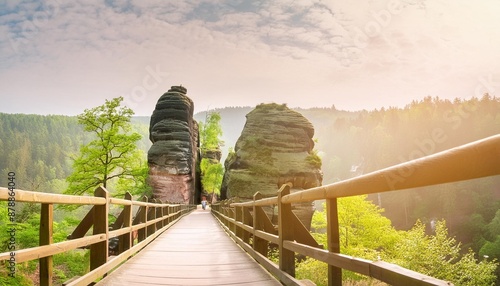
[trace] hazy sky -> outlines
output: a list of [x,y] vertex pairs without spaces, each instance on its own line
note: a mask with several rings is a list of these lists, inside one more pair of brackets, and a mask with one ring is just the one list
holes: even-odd
[[429,95],[444,98],[470,98],[487,92],[499,96],[500,87],[500,0],[464,0],[280,1],[236,1],[84,0],[15,1],[0,0],[0,112],[76,115],[88,108],[100,105],[107,99],[122,96],[137,115],[151,115],[158,98],[173,85],[183,84],[188,90],[188,95],[195,103],[195,111],[227,106],[254,106],[263,102],[287,103],[289,107],[335,106],[339,109],[356,110],[405,105]]

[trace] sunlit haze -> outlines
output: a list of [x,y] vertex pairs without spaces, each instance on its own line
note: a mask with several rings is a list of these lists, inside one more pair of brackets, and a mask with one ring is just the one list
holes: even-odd
[[449,99],[479,97],[487,92],[497,96],[500,89],[500,0],[467,1],[461,0],[428,1],[424,0],[354,1],[118,1],[72,1],[50,0],[46,1],[0,1],[0,79],[1,95],[0,112],[77,115],[87,108],[100,105],[107,99],[123,96],[127,105],[138,115],[151,115],[158,98],[173,85],[185,85],[197,111],[229,106],[254,106],[263,102],[287,103],[289,107],[334,107],[345,110],[359,110],[393,106],[402,107],[414,100],[429,96]]

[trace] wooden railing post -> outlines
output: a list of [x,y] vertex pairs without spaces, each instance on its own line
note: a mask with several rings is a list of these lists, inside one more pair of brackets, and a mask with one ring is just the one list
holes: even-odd
[[[248,207],[242,207],[242,220],[243,224],[250,226],[253,226],[252,216],[251,215]],[[250,242],[250,234],[248,231],[244,230],[242,230],[243,232],[243,236],[242,238],[245,243],[249,244]]]
[[226,218],[224,219],[224,223],[230,231],[231,229],[231,222],[230,224],[229,219],[231,216],[231,212],[229,210],[229,202],[228,200],[224,200],[224,206],[223,204],[222,208],[224,211],[223,213]]
[[[128,232],[128,233],[120,236],[119,241],[120,239],[118,253],[121,253],[131,248],[133,243],[132,238],[133,240],[133,236],[132,232]],[[123,227],[126,228],[132,226],[132,205],[125,205],[124,208],[123,213]],[[124,199],[132,201],[132,195],[128,192],[124,195]]]
[[[242,228],[237,226],[236,223],[239,222],[243,222],[243,207],[239,206],[235,206],[237,207],[234,207],[234,217],[235,221],[234,228],[234,232],[237,237],[241,239],[243,238],[243,232],[244,232]],[[241,199],[237,198],[233,201],[237,204],[240,200]]]
[[279,246],[279,268],[282,270],[295,277],[295,256],[294,252],[289,250],[284,247],[284,241],[294,241],[293,235],[294,233],[292,225],[288,225],[291,220],[292,222],[293,216],[291,204],[285,204],[281,202],[282,197],[286,195],[290,194],[290,185],[287,185],[278,192],[278,224]]
[[[328,251],[335,253],[340,253],[340,235],[339,228],[338,215],[337,198],[331,199],[326,199],[327,217],[327,237]],[[342,286],[342,268],[337,267],[330,265],[328,267],[328,286]]]
[[[156,207],[156,218],[162,218],[163,216],[163,206],[159,205],[161,206]],[[161,220],[156,223],[156,230],[158,230],[162,228],[163,226],[163,220]],[[159,199],[158,202],[160,204],[162,203]]]
[[[138,219],[138,223],[143,223],[147,222],[147,215],[148,207],[146,206],[141,206],[137,213]],[[147,238],[146,232],[146,228],[140,228],[138,231],[138,241],[140,242]],[[143,202],[148,202],[148,198],[145,196],[143,196],[142,199]]]
[[264,227],[262,221],[263,220],[262,216],[261,216],[263,212],[260,206],[255,206],[255,201],[262,199],[262,194],[258,192],[256,192],[253,197],[254,202],[253,211],[253,249],[263,255],[267,257],[268,247],[268,242],[265,240],[256,236],[256,230],[264,230]]
[[172,221],[172,219],[171,215],[173,215],[174,211],[172,207],[170,206],[170,202],[167,201],[168,205],[169,204],[167,208],[168,208],[168,212],[169,216],[167,222],[169,225]]
[[105,236],[105,240],[91,245],[90,248],[90,269],[91,271],[106,263],[108,258],[108,248],[109,240],[108,235],[108,218],[109,194],[105,188],[100,186],[95,189],[94,196],[97,197],[101,197],[106,199],[106,203],[103,205],[96,205],[94,208],[93,221],[94,219],[93,228],[93,235],[102,234]]
[[[147,216],[147,221],[150,221],[155,219],[156,217],[156,207],[149,207],[149,208]],[[145,235],[149,236],[153,234],[156,230],[156,225],[154,224],[152,224],[147,227],[147,234]],[[154,200],[153,198],[152,203],[156,203],[157,202],[155,198]]]
[[[40,225],[39,234],[39,245],[50,245],[53,241],[52,237],[53,233],[53,204],[42,204],[41,207]],[[52,256],[48,256],[39,259],[39,277],[41,286],[52,285],[52,281],[53,261]]]
[[163,207],[162,208],[162,212],[164,219],[162,221],[163,226],[164,226],[168,225],[168,221],[169,211],[168,211],[169,209],[167,203],[164,203]]

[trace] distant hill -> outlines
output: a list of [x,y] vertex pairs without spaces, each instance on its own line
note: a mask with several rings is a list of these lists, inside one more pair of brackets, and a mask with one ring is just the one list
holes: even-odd
[[[316,148],[322,158],[323,185],[373,171],[500,133],[500,99],[486,95],[482,99],[458,100],[452,101],[429,97],[410,103],[404,108],[385,108],[369,111],[365,110],[353,112],[327,108],[295,109],[311,121],[315,129]],[[17,188],[50,192],[61,192],[65,187],[65,179],[71,172],[71,156],[79,151],[79,146],[89,139],[77,122],[76,117],[51,115],[0,114],[0,172],[6,174],[11,171],[16,172]],[[424,196],[411,190],[395,194],[387,193],[372,199],[386,209],[386,214],[397,228],[408,229],[418,219],[428,223],[431,219],[447,219],[451,233],[478,250],[481,234],[471,219],[480,216],[484,224],[490,222],[500,207],[500,180],[497,176],[488,179],[430,188],[424,191]],[[253,107],[228,107],[211,111],[220,112],[224,139],[223,156],[227,157],[227,150],[234,147],[246,121],[245,116]],[[148,136],[149,116],[141,116],[132,118],[133,127],[144,136],[137,145],[146,152],[151,145]],[[204,121],[207,112],[199,112],[193,116],[198,121]],[[0,176],[0,186],[7,186],[6,176]],[[435,140],[435,134],[439,134],[439,140]]]

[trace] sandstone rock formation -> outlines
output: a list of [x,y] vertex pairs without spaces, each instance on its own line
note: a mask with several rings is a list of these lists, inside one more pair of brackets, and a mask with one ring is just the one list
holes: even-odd
[[[237,141],[233,153],[229,154],[225,162],[225,173],[221,191],[222,199],[227,198],[238,197],[244,201],[252,199],[255,192],[259,191],[264,197],[276,196],[278,190],[282,184],[289,182],[293,184],[292,192],[322,185],[321,162],[313,150],[314,144],[313,138],[314,129],[311,123],[299,113],[288,108],[284,105],[272,104],[261,104],[245,116],[247,120],[241,135]],[[293,206],[294,211],[308,229],[309,228],[314,209],[312,202]]]
[[165,201],[176,203],[198,203],[199,187],[196,183],[196,166],[199,157],[198,152],[199,147],[197,122],[193,118],[193,114],[194,106],[192,100],[186,96],[186,88],[179,86],[172,86],[170,90],[161,96],[151,117],[149,133],[153,144],[148,152],[149,176],[149,182],[153,189],[153,197]]

